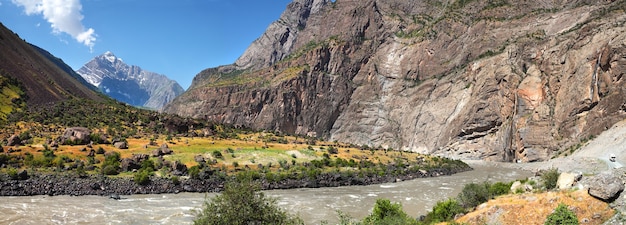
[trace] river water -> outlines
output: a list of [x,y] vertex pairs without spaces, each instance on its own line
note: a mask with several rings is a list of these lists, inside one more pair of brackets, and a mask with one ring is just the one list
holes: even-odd
[[[304,219],[307,224],[319,224],[322,220],[334,225],[338,220],[336,211],[339,210],[348,214],[357,219],[361,219],[369,214],[377,198],[386,198],[394,202],[400,202],[407,213],[414,217],[425,214],[439,201],[455,196],[460,192],[463,185],[471,182],[496,181],[510,181],[530,176],[531,172],[504,167],[482,164],[472,165],[475,170],[442,177],[417,179],[408,181],[375,185],[308,189],[274,190],[264,192],[268,195],[276,197],[280,206]],[[122,200],[114,200],[101,196],[52,196],[0,197],[0,224],[163,224],[190,224],[194,217],[194,209],[198,209],[202,206],[205,196],[211,196],[215,194],[191,193],[179,194],[143,195],[122,196]]]

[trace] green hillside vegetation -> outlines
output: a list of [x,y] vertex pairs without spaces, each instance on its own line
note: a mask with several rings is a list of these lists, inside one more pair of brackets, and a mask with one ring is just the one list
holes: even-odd
[[7,76],[3,76],[3,73],[0,72],[0,126],[6,124],[8,115],[14,111],[21,111],[25,106],[25,94],[17,81]]
[[[269,182],[280,182],[284,180],[321,179],[325,176],[348,178],[358,178],[353,185],[368,177],[399,177],[411,174],[422,174],[434,171],[466,171],[470,167],[460,161],[379,147],[361,146],[325,141],[311,137],[291,136],[276,132],[256,131],[238,128],[136,108],[113,100],[103,102],[78,99],[73,99],[52,104],[45,107],[32,107],[10,113],[7,125],[0,128],[0,139],[5,153],[0,161],[1,173],[25,169],[40,172],[63,172],[85,174],[100,174],[135,178],[136,183],[147,184],[151,176],[170,177],[171,169],[163,165],[170,163],[184,164],[189,170],[184,174],[190,179],[218,179],[224,181],[228,178],[258,180]],[[151,157],[148,163],[137,172],[121,171],[120,161],[138,154],[152,155],[164,143],[174,152],[160,157]],[[72,142],[61,143],[53,148],[51,144],[69,127],[85,127],[91,130],[89,145]],[[10,135],[19,135],[22,146],[5,146]],[[114,140],[126,142],[128,149],[119,149],[113,145]],[[198,162],[197,157],[203,157],[206,162]],[[89,157],[91,151],[97,153]]]

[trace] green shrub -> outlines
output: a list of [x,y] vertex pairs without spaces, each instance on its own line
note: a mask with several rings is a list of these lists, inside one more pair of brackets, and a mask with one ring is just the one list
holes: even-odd
[[102,173],[105,175],[115,175],[119,174],[118,168],[114,167],[116,166],[108,165],[107,165],[102,168]]
[[52,158],[56,157],[56,156],[52,150],[47,149],[43,151],[43,156],[47,158]]
[[371,214],[363,219],[363,224],[381,225],[396,224],[417,224],[416,220],[410,217],[403,211],[400,203],[392,203],[387,199],[377,199],[375,205]]
[[104,154],[105,152],[104,148],[103,148],[100,146],[99,146],[96,151],[96,154]]
[[437,202],[432,211],[427,214],[424,223],[429,224],[448,221],[453,220],[457,214],[466,213],[465,209],[461,205],[461,204],[454,199],[447,199],[449,200]]
[[578,219],[575,213],[568,209],[568,206],[562,203],[557,206],[554,212],[549,215],[548,216],[544,224],[547,225],[578,225],[579,223]]
[[13,168],[9,168],[7,171],[7,173],[10,179],[14,180],[18,180],[19,176],[18,178],[18,173],[17,169]]
[[327,151],[328,151],[329,154],[338,154],[338,149],[332,146],[330,146]]
[[142,161],[141,166],[141,170],[147,170],[151,172],[155,171],[156,169],[155,163],[150,159],[149,159]]
[[544,187],[548,190],[554,189],[556,187],[559,175],[560,175],[557,168],[553,168],[548,170],[540,176],[543,182]]
[[152,173],[149,169],[142,169],[140,170],[134,174],[134,182],[140,185],[146,185],[150,183],[150,177]]
[[300,218],[290,215],[279,207],[274,198],[267,197],[261,192],[258,184],[248,181],[243,182],[228,182],[225,186],[225,188],[221,194],[206,200],[202,209],[196,212],[195,225],[216,224],[246,225],[249,224],[304,224]]
[[106,175],[115,175],[119,174],[120,166],[120,157],[121,157],[119,152],[112,152],[106,155],[105,154],[105,159],[103,163],[102,164],[102,173]]
[[200,170],[199,166],[195,165],[195,166],[190,167],[187,172],[188,172],[188,175],[193,179],[197,179],[199,178],[199,174]]
[[509,183],[498,182],[491,184],[489,188],[489,193],[491,197],[491,198],[502,195],[508,194],[510,191],[510,190],[512,183]]
[[214,150],[212,153],[212,156],[216,158],[223,159],[223,157],[222,153],[218,150]]
[[478,206],[478,205],[488,201],[491,197],[489,190],[490,185],[486,182],[481,184],[474,183],[466,184],[463,188],[461,192],[457,197],[459,202],[463,207],[468,208],[472,208]]
[[173,176],[172,175],[171,180],[174,185],[179,185],[181,182],[179,177],[177,176]]

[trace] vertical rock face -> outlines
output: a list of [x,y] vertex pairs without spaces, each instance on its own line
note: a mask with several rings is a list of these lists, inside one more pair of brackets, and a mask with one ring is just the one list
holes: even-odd
[[296,0],[289,4],[278,20],[269,25],[264,34],[253,42],[247,50],[236,60],[235,65],[240,69],[245,69],[252,68],[256,69],[269,66],[284,58],[291,52],[298,37],[299,31],[304,29],[311,14],[317,14],[330,0]]
[[177,96],[185,91],[176,81],[171,80],[163,75],[143,70],[140,67],[124,63],[121,58],[116,57],[112,52],[107,52],[96,57],[82,67],[76,72],[93,85],[97,87],[104,93],[120,101],[136,106],[140,106],[158,110],[162,109],[164,105],[171,101]]
[[[235,125],[320,136],[334,140],[464,158],[503,161],[534,161],[547,159],[602,131],[626,117],[626,97],[623,75],[626,68],[626,13],[626,3],[617,1],[456,1],[397,1],[393,0],[343,1],[334,2],[320,1],[294,1],[279,20],[284,27],[301,27],[284,42],[277,38],[273,23],[235,64],[206,70],[197,75],[191,88],[166,107],[167,112],[203,118]],[[278,52],[273,59],[268,52],[261,51]]]

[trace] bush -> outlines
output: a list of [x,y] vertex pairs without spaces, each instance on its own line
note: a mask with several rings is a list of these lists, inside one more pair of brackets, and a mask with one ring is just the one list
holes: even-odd
[[96,154],[104,154],[105,152],[104,147],[103,149],[100,145],[96,151]]
[[149,159],[142,161],[141,165],[141,169],[139,170],[149,170],[147,171],[152,172],[156,170],[156,166],[154,162],[150,159]]
[[152,172],[148,169],[142,169],[140,170],[134,174],[134,182],[140,185],[146,185],[150,183],[150,177],[152,174]]
[[331,154],[338,154],[338,149],[332,146],[331,145],[328,149],[328,153]]
[[460,203],[453,199],[447,199],[449,200],[437,202],[432,211],[428,213],[426,217],[424,223],[429,224],[443,222],[453,220],[456,215],[467,212],[463,208]]
[[557,168],[553,168],[548,170],[540,176],[543,182],[544,186],[547,190],[550,190],[555,188],[557,184],[558,178],[560,174]]
[[196,165],[191,167],[188,170],[188,175],[193,179],[197,179],[199,178],[199,174],[200,170],[199,166]]
[[115,175],[119,174],[120,166],[120,157],[121,157],[119,152],[112,152],[112,153],[105,155],[105,159],[103,163],[102,164],[102,173],[106,175]]
[[173,176],[172,175],[171,180],[174,185],[179,185],[181,182],[179,177],[177,176]]
[[568,209],[568,206],[562,203],[557,206],[554,212],[549,215],[548,216],[544,224],[547,225],[578,225],[579,223],[578,219],[575,213]]
[[103,167],[102,172],[105,175],[115,175],[119,174],[118,168],[117,168],[114,166],[111,165],[107,165]]
[[242,182],[228,182],[225,186],[225,188],[221,194],[206,200],[202,209],[196,213],[195,225],[214,224],[229,224],[236,225],[259,224],[304,224],[300,218],[289,215],[278,206],[274,198],[267,197],[261,192],[258,184],[247,181]]
[[18,180],[19,176],[18,178],[18,173],[17,169],[13,168],[9,168],[7,172],[8,175],[10,179],[14,180]]
[[489,193],[490,184],[486,182],[481,184],[474,183],[466,184],[463,188],[461,192],[457,197],[459,202],[463,207],[468,208],[472,208],[478,206],[478,205],[488,201],[491,197]]
[[375,205],[371,214],[363,219],[363,224],[370,224],[375,225],[402,224],[417,224],[416,220],[410,217],[403,211],[400,203],[392,203],[387,199],[377,199]]
[[512,183],[509,183],[497,182],[495,183],[490,185],[489,189],[489,193],[491,197],[491,198],[502,195],[508,194],[510,191],[510,190]]
[[223,156],[221,152],[217,150],[216,150],[212,152],[212,156],[216,158],[223,159]]
[[56,156],[52,150],[47,149],[43,151],[43,156],[46,158],[52,158],[56,157]]

